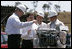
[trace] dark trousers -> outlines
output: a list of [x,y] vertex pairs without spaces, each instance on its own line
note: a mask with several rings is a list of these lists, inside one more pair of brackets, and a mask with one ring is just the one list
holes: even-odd
[[33,41],[31,40],[22,40],[22,48],[33,48]]
[[16,34],[14,35],[13,33],[12,35],[8,35],[8,48],[19,48],[20,47],[21,35],[20,34]]

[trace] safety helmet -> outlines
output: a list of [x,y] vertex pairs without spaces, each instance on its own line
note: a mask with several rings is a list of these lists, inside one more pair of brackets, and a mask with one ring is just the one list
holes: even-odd
[[48,16],[48,18],[53,17],[58,15],[58,13],[56,11],[52,10],[50,10]]

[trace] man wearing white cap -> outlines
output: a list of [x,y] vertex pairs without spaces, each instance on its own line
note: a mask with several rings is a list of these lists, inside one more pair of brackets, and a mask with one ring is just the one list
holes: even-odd
[[22,22],[19,20],[19,16],[20,18],[24,13],[25,15],[26,7],[23,5],[21,4],[17,6],[14,13],[8,18],[6,26],[6,30],[5,31],[8,35],[8,48],[19,48],[20,46],[20,38],[21,40],[20,36],[21,38],[21,34],[20,30],[21,28],[29,26],[33,24],[34,23],[36,23],[36,20],[35,20],[28,22]]
[[[39,28],[47,28],[47,24],[43,22],[44,15],[43,11],[38,11],[37,14],[36,18],[37,22],[38,29]],[[34,45],[35,43],[37,48],[38,47],[38,43],[37,44],[38,40],[38,39],[35,38],[35,42]],[[38,42],[41,44],[39,45],[42,45],[42,42]]]
[[[48,28],[54,28],[58,30],[60,30],[56,27],[65,26],[63,23],[64,22],[62,22],[57,19],[58,13],[56,11],[52,10],[50,10],[49,13],[48,17],[50,21],[48,24]],[[60,38],[61,42],[57,41],[59,42],[57,43],[59,48],[65,48],[66,38],[66,32],[63,31],[59,33]]]
[[41,28],[47,27],[47,24],[43,22],[42,22],[44,17],[44,13],[42,11],[38,11],[36,19],[37,21],[37,25]]

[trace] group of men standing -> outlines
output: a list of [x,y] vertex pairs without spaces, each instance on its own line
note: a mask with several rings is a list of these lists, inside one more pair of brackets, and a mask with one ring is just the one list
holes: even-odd
[[[48,17],[50,20],[51,21],[47,24],[43,22],[42,22],[44,17],[44,13],[41,11],[37,11],[37,15],[35,20],[34,17],[34,15],[33,14],[29,14],[29,15],[26,19],[28,20],[25,22],[21,22],[19,18],[20,17],[25,14],[26,10],[26,7],[23,5],[21,4],[16,7],[18,8],[16,8],[14,13],[8,18],[6,26],[6,30],[5,30],[8,35],[8,48],[19,48],[20,47],[21,37],[22,39],[22,43],[21,47],[24,48],[33,48],[33,42],[36,37],[37,39],[37,34],[36,30],[40,27],[41,28],[56,28],[56,26],[62,26],[60,25],[64,26],[64,24],[60,21],[57,19],[58,13],[56,11],[52,10],[49,11],[49,13]],[[64,48],[65,46],[64,47],[66,39],[65,36],[66,36],[66,32],[61,32],[60,35],[60,39],[61,37],[62,41],[64,44],[59,43],[59,47],[60,47]]]

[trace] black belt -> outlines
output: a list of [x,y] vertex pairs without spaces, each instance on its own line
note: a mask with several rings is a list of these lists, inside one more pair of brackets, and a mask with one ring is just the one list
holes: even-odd
[[33,41],[33,39],[26,40],[24,39],[22,40],[27,41]]
[[12,35],[22,35],[20,34],[9,34]]

